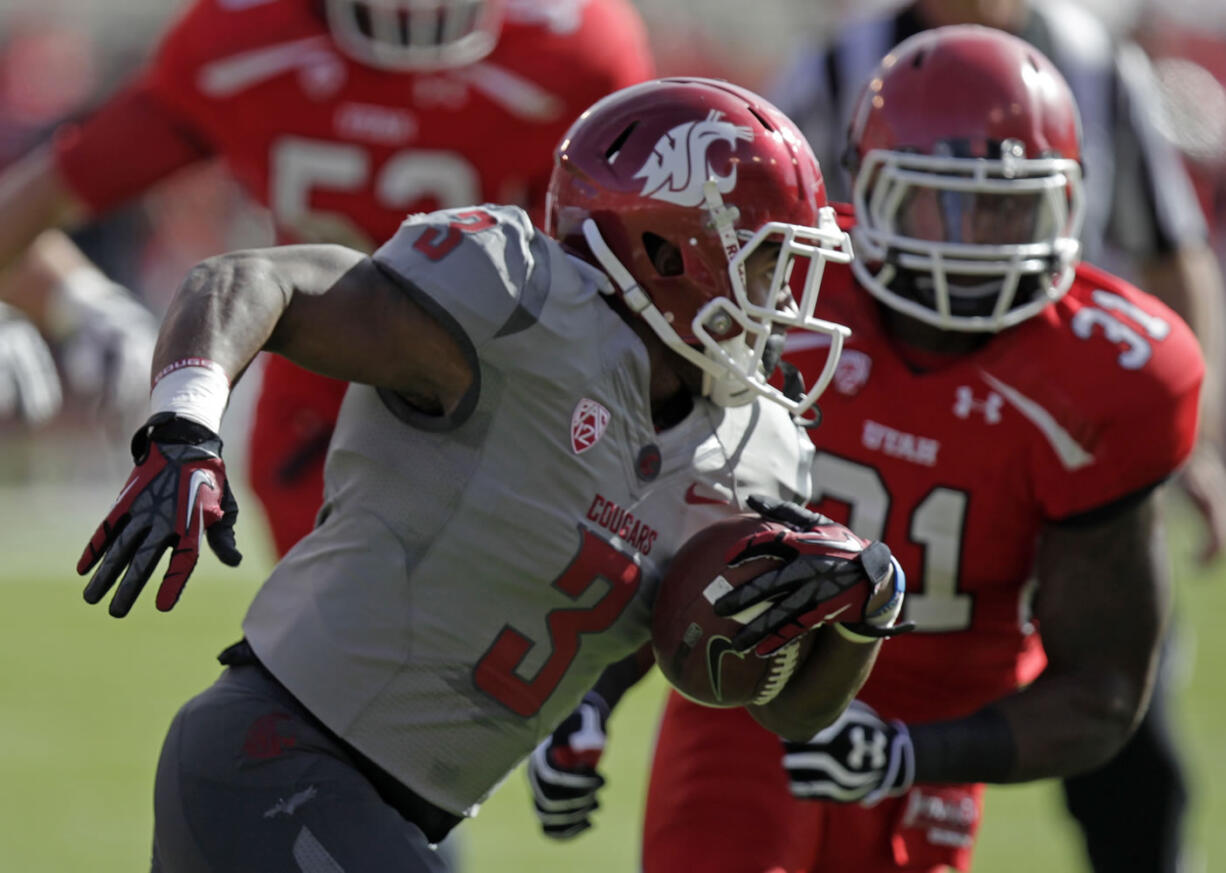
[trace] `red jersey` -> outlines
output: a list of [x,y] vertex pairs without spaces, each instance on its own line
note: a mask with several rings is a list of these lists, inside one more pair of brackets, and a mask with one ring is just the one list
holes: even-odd
[[[1046,664],[1037,635],[1026,619],[1026,601],[1039,535],[1043,526],[1093,511],[1162,481],[1185,459],[1194,444],[1203,360],[1188,326],[1159,301],[1101,270],[1082,264],[1066,297],[977,350],[924,373],[908,368],[884,332],[876,299],[855,285],[847,269],[829,269],[823,282],[817,315],[853,328],[834,379],[820,401],[824,420],[811,434],[818,449],[814,472],[815,507],[849,524],[862,536],[887,542],[907,573],[906,617],[917,622],[918,631],[888,641],[859,697],[887,716],[920,723],[965,715],[1033,680]],[[818,367],[826,351],[795,348],[786,356],[803,371]]]
[[[1160,302],[1102,271],[1082,265],[1067,296],[968,354],[943,360],[921,373],[908,367],[884,329],[878,301],[856,284],[848,268],[827,265],[816,314],[852,328],[831,384],[821,397],[822,425],[810,432],[818,449],[813,471],[815,507],[847,523],[862,536],[887,541],[908,576],[905,612],[919,630],[887,640],[859,697],[887,717],[918,723],[963,717],[1033,680],[1046,665],[1038,634],[1025,617],[1037,542],[1043,527],[1104,508],[1162,481],[1185,459],[1194,444],[1203,361],[1189,328]],[[983,785],[918,785],[871,808],[794,799],[779,760],[779,739],[738,709],[711,710],[672,693],[657,738],[644,822],[643,869],[649,873],[679,869],[776,871],[853,870],[867,872],[968,870],[982,812]],[[803,371],[818,372],[828,349],[800,347],[795,340],[784,356]]]
[[[270,208],[282,241],[328,241],[368,250],[391,236],[406,214],[490,201],[525,205],[540,220],[555,145],[574,117],[605,94],[651,77],[653,69],[642,23],[628,0],[567,0],[548,4],[510,3],[499,41],[489,56],[473,65],[431,72],[402,72],[368,67],[340,53],[311,0],[196,0],[173,25],[146,71],[81,126],[58,138],[58,168],[75,192],[98,212],[137,194],[184,165],[219,154],[251,197]],[[274,356],[267,363],[252,436],[250,466],[253,486],[268,512],[277,551],[283,553],[310,529],[322,499],[324,455],[346,384],[318,377]]]
[[533,11],[525,4],[512,4],[495,50],[476,65],[432,72],[401,72],[364,66],[340,52],[311,0],[195,0],[169,29],[146,70],[77,130],[59,139],[58,165],[74,191],[97,212],[136,195],[177,168],[211,155],[221,155],[252,198],[269,207],[286,241],[323,239],[368,248],[390,237],[406,214],[487,201],[541,205],[554,147],[575,116],[606,93],[651,77],[652,67],[641,22],[627,0],[572,0]]

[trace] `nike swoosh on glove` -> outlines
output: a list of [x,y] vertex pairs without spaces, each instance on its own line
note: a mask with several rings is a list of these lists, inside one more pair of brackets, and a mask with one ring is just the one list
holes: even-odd
[[236,567],[242,557],[235,545],[234,526],[238,510],[226,478],[221,439],[204,425],[163,412],[151,418],[133,437],[132,446],[135,467],[112,507],[92,537],[76,566],[82,576],[97,564],[97,570],[83,592],[86,602],[97,603],[119,582],[109,606],[110,614],[119,618],[127,614],[165,552],[171,549],[171,558],[156,597],[157,609],[168,612],[177,602],[198,560],[202,534],[223,564]]
[[[760,658],[769,656],[799,636],[829,621],[863,623],[869,603],[881,587],[892,585],[901,569],[884,543],[863,540],[842,524],[792,503],[754,496],[749,496],[748,505],[764,517],[782,526],[747,537],[742,550],[730,564],[766,554],[780,560],[779,569],[768,571],[721,596],[712,606],[717,616],[731,616],[755,606],[760,611],[734,635],[730,645],[738,652],[755,651]],[[883,635],[899,631],[888,629]]]
[[0,302],[0,419],[18,419],[32,426],[40,425],[58,413],[62,405],[62,387],[51,352],[36,328],[25,319],[12,313],[11,308]]

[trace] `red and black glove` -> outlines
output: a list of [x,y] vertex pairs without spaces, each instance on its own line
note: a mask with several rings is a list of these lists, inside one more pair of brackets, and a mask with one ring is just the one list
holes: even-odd
[[85,576],[97,563],[99,567],[83,592],[86,602],[99,603],[123,573],[109,607],[110,614],[119,618],[127,614],[167,549],[173,552],[157,596],[156,607],[164,612],[173,608],[198,560],[201,535],[205,535],[211,548],[223,563],[235,567],[242,558],[235,545],[234,526],[238,509],[225,476],[221,439],[210,428],[169,413],[159,413],[150,418],[132,438],[132,453],[136,465],[106,518],[95,532],[77,564],[78,573]]
[[760,610],[731,640],[732,647],[739,652],[753,651],[766,658],[797,637],[828,621],[852,625],[861,636],[884,637],[910,630],[914,625],[874,626],[866,608],[877,591],[889,584],[896,593],[884,610],[895,616],[905,583],[901,568],[884,543],[864,541],[843,525],[798,505],[753,495],[747,500],[751,508],[766,518],[787,526],[788,531],[769,531],[750,537],[735,561],[769,554],[783,561],[779,569],[762,574],[720,597],[713,605],[716,615],[730,616],[754,607]]

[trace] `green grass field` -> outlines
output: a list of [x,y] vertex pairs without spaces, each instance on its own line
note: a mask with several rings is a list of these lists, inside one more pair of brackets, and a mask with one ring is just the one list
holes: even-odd
[[[230,571],[207,557],[175,612],[155,614],[150,597],[141,601],[129,618],[119,622],[83,602],[73,564],[108,496],[22,490],[0,492],[0,663],[0,870],[33,873],[87,870],[91,873],[127,873],[148,868],[152,773],[165,727],[179,704],[216,676],[215,653],[236,638],[239,619],[270,558],[256,543],[261,532],[247,518],[239,534],[248,557],[240,571]],[[613,718],[611,747],[604,768],[609,778],[596,828],[570,844],[554,845],[538,837],[522,773],[514,774],[474,821],[464,827],[467,873],[536,873],[543,870],[624,873],[637,871],[639,814],[656,713],[664,689],[657,677],[634,690]],[[1173,537],[1182,646],[1179,727],[1187,752],[1195,802],[1190,827],[1191,873],[1226,869],[1226,711],[1220,670],[1226,662],[1226,637],[1219,631],[1226,609],[1226,566],[1197,573],[1188,561],[1193,533],[1181,503],[1173,503]],[[1083,869],[1075,836],[1061,812],[1054,785],[992,789],[975,869],[987,873],[1073,873]]]

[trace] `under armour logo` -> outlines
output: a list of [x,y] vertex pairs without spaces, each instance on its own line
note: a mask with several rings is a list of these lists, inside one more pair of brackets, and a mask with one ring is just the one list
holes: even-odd
[[988,424],[995,424],[1001,421],[1001,408],[1003,404],[1003,398],[995,392],[989,392],[986,398],[981,400],[975,398],[971,387],[964,385],[956,388],[956,398],[953,411],[956,416],[963,419],[969,418],[972,412],[981,412]]
[[[871,769],[880,770],[884,768],[887,762],[886,751],[886,736],[884,732],[876,730],[871,731],[871,740],[863,726],[854,726],[849,733],[849,738],[851,745],[851,750],[848,757],[848,763],[851,768],[857,770]],[[867,769],[865,765],[865,758],[869,759]]]
[[659,139],[648,159],[633,177],[645,179],[642,195],[688,207],[698,207],[704,200],[703,184],[709,180],[714,181],[719,192],[725,194],[733,190],[736,184],[736,163],[731,161],[731,172],[721,176],[710,167],[708,151],[715,142],[726,142],[734,152],[739,140],[753,141],[752,128],[721,120],[723,113],[712,109],[704,120],[689,122],[674,127]]

